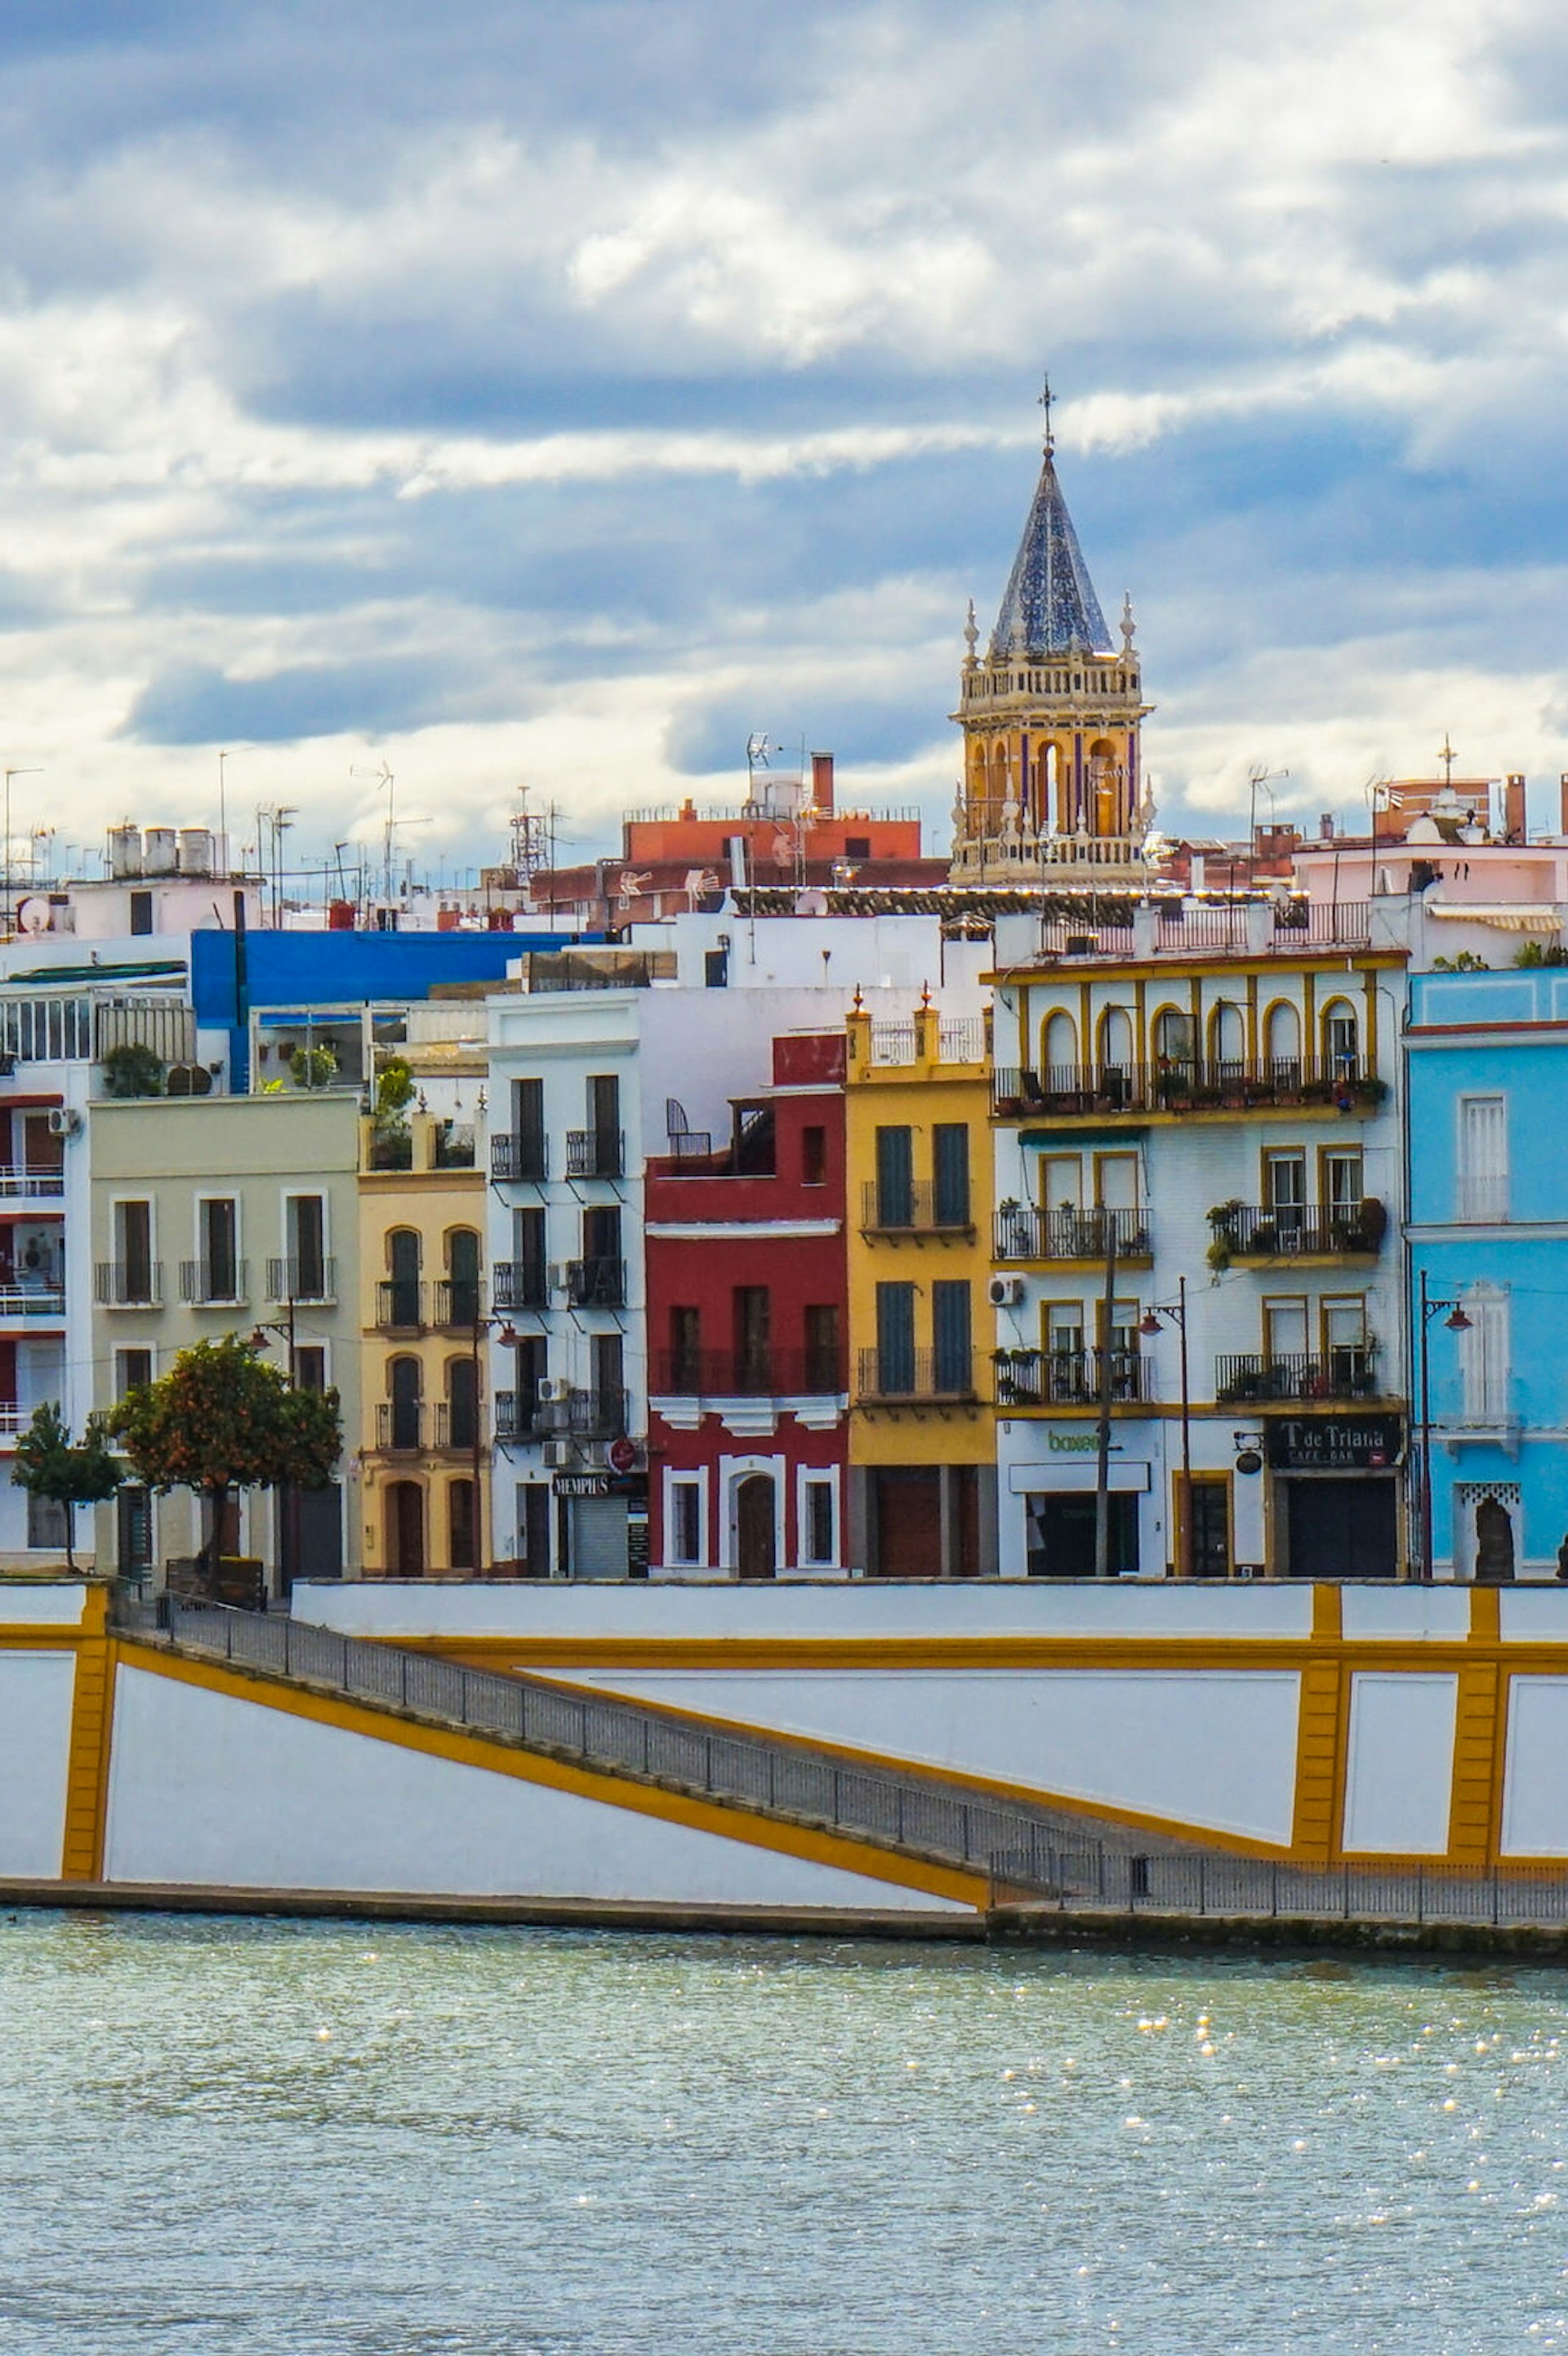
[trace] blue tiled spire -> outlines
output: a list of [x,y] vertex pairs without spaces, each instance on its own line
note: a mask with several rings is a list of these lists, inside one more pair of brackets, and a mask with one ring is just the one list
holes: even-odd
[[1052,441],[1047,436],[1039,482],[990,643],[992,655],[1043,659],[1079,649],[1109,653],[1111,639],[1055,470]]

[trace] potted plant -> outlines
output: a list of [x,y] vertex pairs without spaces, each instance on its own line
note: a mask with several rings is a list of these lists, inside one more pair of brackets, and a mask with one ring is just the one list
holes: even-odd
[[1207,1216],[1213,1235],[1206,1254],[1207,1263],[1217,1275],[1230,1267],[1237,1247],[1239,1215],[1243,1206],[1240,1198],[1232,1198],[1209,1207]]

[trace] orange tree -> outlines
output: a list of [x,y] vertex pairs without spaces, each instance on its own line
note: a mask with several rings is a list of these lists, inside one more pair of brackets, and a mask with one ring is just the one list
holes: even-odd
[[161,1494],[186,1486],[210,1501],[210,1533],[203,1550],[209,1575],[216,1570],[227,1504],[231,1494],[250,1487],[320,1486],[328,1480],[340,1452],[342,1437],[338,1392],[297,1390],[277,1367],[259,1356],[253,1344],[232,1333],[184,1349],[161,1378],[132,1389],[112,1414],[108,1425],[137,1478]]

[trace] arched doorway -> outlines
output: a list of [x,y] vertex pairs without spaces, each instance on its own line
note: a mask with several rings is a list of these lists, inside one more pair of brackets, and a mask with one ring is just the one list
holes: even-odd
[[388,1576],[404,1579],[423,1577],[425,1568],[424,1488],[417,1482],[399,1481],[390,1483],[385,1493],[385,1553]]
[[736,1492],[736,1564],[741,1579],[771,1579],[777,1570],[776,1524],[776,1487],[772,1475],[753,1472],[741,1480]]
[[1496,1496],[1484,1496],[1477,1502],[1475,1511],[1476,1558],[1474,1577],[1478,1583],[1507,1583],[1515,1579],[1515,1548],[1512,1519],[1506,1505]]

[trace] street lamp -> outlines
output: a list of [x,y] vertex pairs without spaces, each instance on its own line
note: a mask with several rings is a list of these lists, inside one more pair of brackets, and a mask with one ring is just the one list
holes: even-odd
[[1430,1445],[1430,1391],[1429,1328],[1433,1319],[1445,1311],[1449,1312],[1444,1319],[1445,1329],[1455,1332],[1469,1331],[1472,1323],[1457,1298],[1434,1298],[1429,1295],[1426,1270],[1423,1269],[1420,1277],[1421,1496],[1422,1572],[1424,1582],[1433,1580],[1433,1530]]
[[[297,1490],[292,1482],[279,1486],[281,1555],[280,1567],[285,1594],[291,1594],[294,1579],[298,1568],[299,1542],[299,1515]],[[285,1340],[287,1357],[287,1377],[291,1388],[297,1387],[297,1361],[295,1306],[292,1297],[286,1303],[285,1318],[257,1323],[248,1338],[250,1348],[258,1355],[264,1349],[269,1334]]]
[[480,1347],[483,1334],[493,1328],[502,1347],[515,1348],[520,1338],[509,1319],[481,1314],[477,1277],[474,1281],[474,1314],[472,1322],[472,1474],[473,1522],[473,1572],[476,1577],[482,1575],[482,1419],[480,1412]]
[[1152,1338],[1160,1334],[1162,1319],[1176,1326],[1179,1338],[1182,1468],[1180,1539],[1178,1575],[1190,1578],[1192,1563],[1190,1422],[1186,1278],[1180,1275],[1177,1281],[1178,1299],[1175,1304],[1152,1304],[1140,1323],[1139,1333]]

